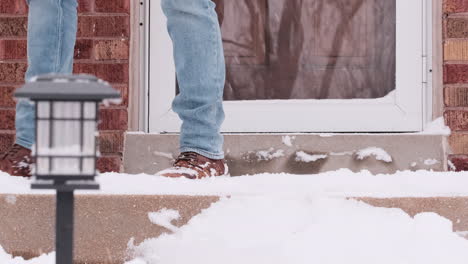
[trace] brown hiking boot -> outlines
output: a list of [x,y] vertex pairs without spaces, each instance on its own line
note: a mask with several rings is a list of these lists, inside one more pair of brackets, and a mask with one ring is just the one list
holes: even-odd
[[33,162],[31,155],[31,150],[23,147],[17,144],[14,144],[7,153],[0,157],[0,170],[9,174],[13,176],[31,177],[31,166]]
[[176,160],[172,168],[166,169],[156,174],[160,176],[175,178],[185,177],[191,179],[199,179],[209,177],[224,176],[228,176],[228,167],[224,160],[216,160],[210,159],[199,154],[192,152],[186,152],[181,154]]

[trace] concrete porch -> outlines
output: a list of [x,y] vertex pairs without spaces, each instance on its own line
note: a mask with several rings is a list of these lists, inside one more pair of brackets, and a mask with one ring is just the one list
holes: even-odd
[[[445,136],[414,133],[396,133],[394,134],[229,134],[225,135],[225,153],[232,176],[263,173],[273,173],[312,174],[346,168],[355,171],[368,170],[373,173],[393,173],[399,170],[423,170],[445,171],[447,167],[447,154],[448,150]],[[127,133],[125,138],[124,157],[124,173],[145,173],[152,174],[172,165],[173,160],[178,154],[178,136],[174,134],[157,134]],[[377,152],[381,152],[380,156],[376,156]]]

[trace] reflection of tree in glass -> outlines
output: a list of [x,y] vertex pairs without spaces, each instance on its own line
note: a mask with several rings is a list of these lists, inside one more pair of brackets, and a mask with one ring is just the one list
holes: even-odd
[[302,0],[289,1],[284,1],[284,6],[280,21],[279,34],[276,53],[277,55],[277,61],[272,62],[272,67],[269,75],[265,76],[268,89],[271,93],[268,97],[271,98],[290,98],[296,80],[300,69],[300,60],[304,43],[304,30],[302,22],[301,24],[302,12],[297,12],[297,10],[302,10],[303,2]]
[[[364,3],[364,0],[355,1],[353,5],[349,5],[347,1],[333,1],[328,1],[333,4],[340,13],[341,17],[341,22],[336,31],[332,43],[332,52],[338,53],[342,49],[344,42],[345,33],[348,28],[348,24],[355,16]],[[321,83],[320,92],[318,99],[328,99],[333,76],[335,75],[336,67],[335,67],[338,61],[335,57],[329,56],[328,60],[326,73],[324,75]],[[318,10],[321,10],[323,7],[324,1],[318,1],[319,5]],[[351,6],[351,10],[348,10],[347,6]],[[322,13],[318,12],[318,17]],[[318,19],[318,21],[322,21],[322,19]],[[367,78],[371,77],[368,74]],[[320,23],[318,26],[320,27]]]
[[396,8],[395,0],[237,0],[223,2],[226,0],[213,0],[218,4],[217,9],[221,22],[224,17],[223,39],[226,50],[227,77],[224,100],[310,99],[333,99],[378,98],[386,95],[395,88],[395,22]]

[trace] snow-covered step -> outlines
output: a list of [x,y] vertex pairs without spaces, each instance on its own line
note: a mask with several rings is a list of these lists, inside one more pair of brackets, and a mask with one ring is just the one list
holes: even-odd
[[[121,264],[127,258],[129,242],[138,244],[147,239],[156,237],[165,232],[170,233],[173,227],[163,219],[154,219],[149,217],[149,213],[170,209],[177,211],[180,215],[180,219],[171,223],[177,226],[183,226],[192,218],[218,201],[221,197],[215,196],[153,195],[117,195],[113,194],[101,195],[79,194],[76,200],[75,255],[77,263]],[[0,194],[0,245],[9,253],[26,257],[33,257],[53,250],[54,232],[54,196],[46,194]],[[463,235],[468,231],[468,195],[459,197],[389,198],[354,198],[375,206],[402,209],[412,216],[422,212],[434,212],[453,221],[453,229]]]
[[[231,134],[225,135],[225,151],[231,174],[235,176],[250,174],[282,172],[296,174],[311,174],[347,168],[353,171],[369,170],[373,173],[393,173],[399,170],[426,170],[443,171],[447,169],[447,151],[446,136],[420,133],[393,134]],[[124,157],[124,171],[128,173],[155,173],[171,165],[178,154],[178,136],[173,134],[154,134],[128,133],[125,140]]]
[[[133,239],[136,244],[141,243],[144,239],[156,237],[169,230],[160,226],[153,224],[148,217],[148,213],[157,212],[165,208],[170,208],[176,210],[180,213],[181,218],[173,223],[177,226],[181,226],[187,223],[192,217],[208,207],[214,202],[218,201],[219,197],[199,196],[187,196],[102,195],[76,195],[75,222],[75,260],[79,263],[120,264],[126,259],[127,245]],[[0,194],[0,244],[8,253],[29,258],[43,254],[54,250],[55,219],[55,195],[16,195]]]

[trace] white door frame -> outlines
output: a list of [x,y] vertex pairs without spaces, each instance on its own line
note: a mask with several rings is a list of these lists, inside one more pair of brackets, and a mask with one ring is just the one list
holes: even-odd
[[[396,91],[393,95],[378,99],[342,100],[280,100],[258,101],[230,101],[224,103],[227,117],[222,130],[226,132],[383,132],[402,132],[421,131],[428,118],[431,107],[431,92],[426,91],[426,87],[431,88],[430,58],[431,50],[431,23],[431,0],[397,0],[397,32]],[[148,31],[147,97],[147,122],[148,133],[179,132],[180,121],[175,113],[171,109],[171,103],[175,94],[174,90],[167,87],[175,87],[175,70],[172,54],[172,44],[167,34],[165,18],[160,9],[160,0],[147,1],[147,8],[146,12],[149,18]],[[349,117],[360,117],[353,120]],[[379,124],[378,120],[385,120]],[[277,123],[283,124],[278,127]]]

